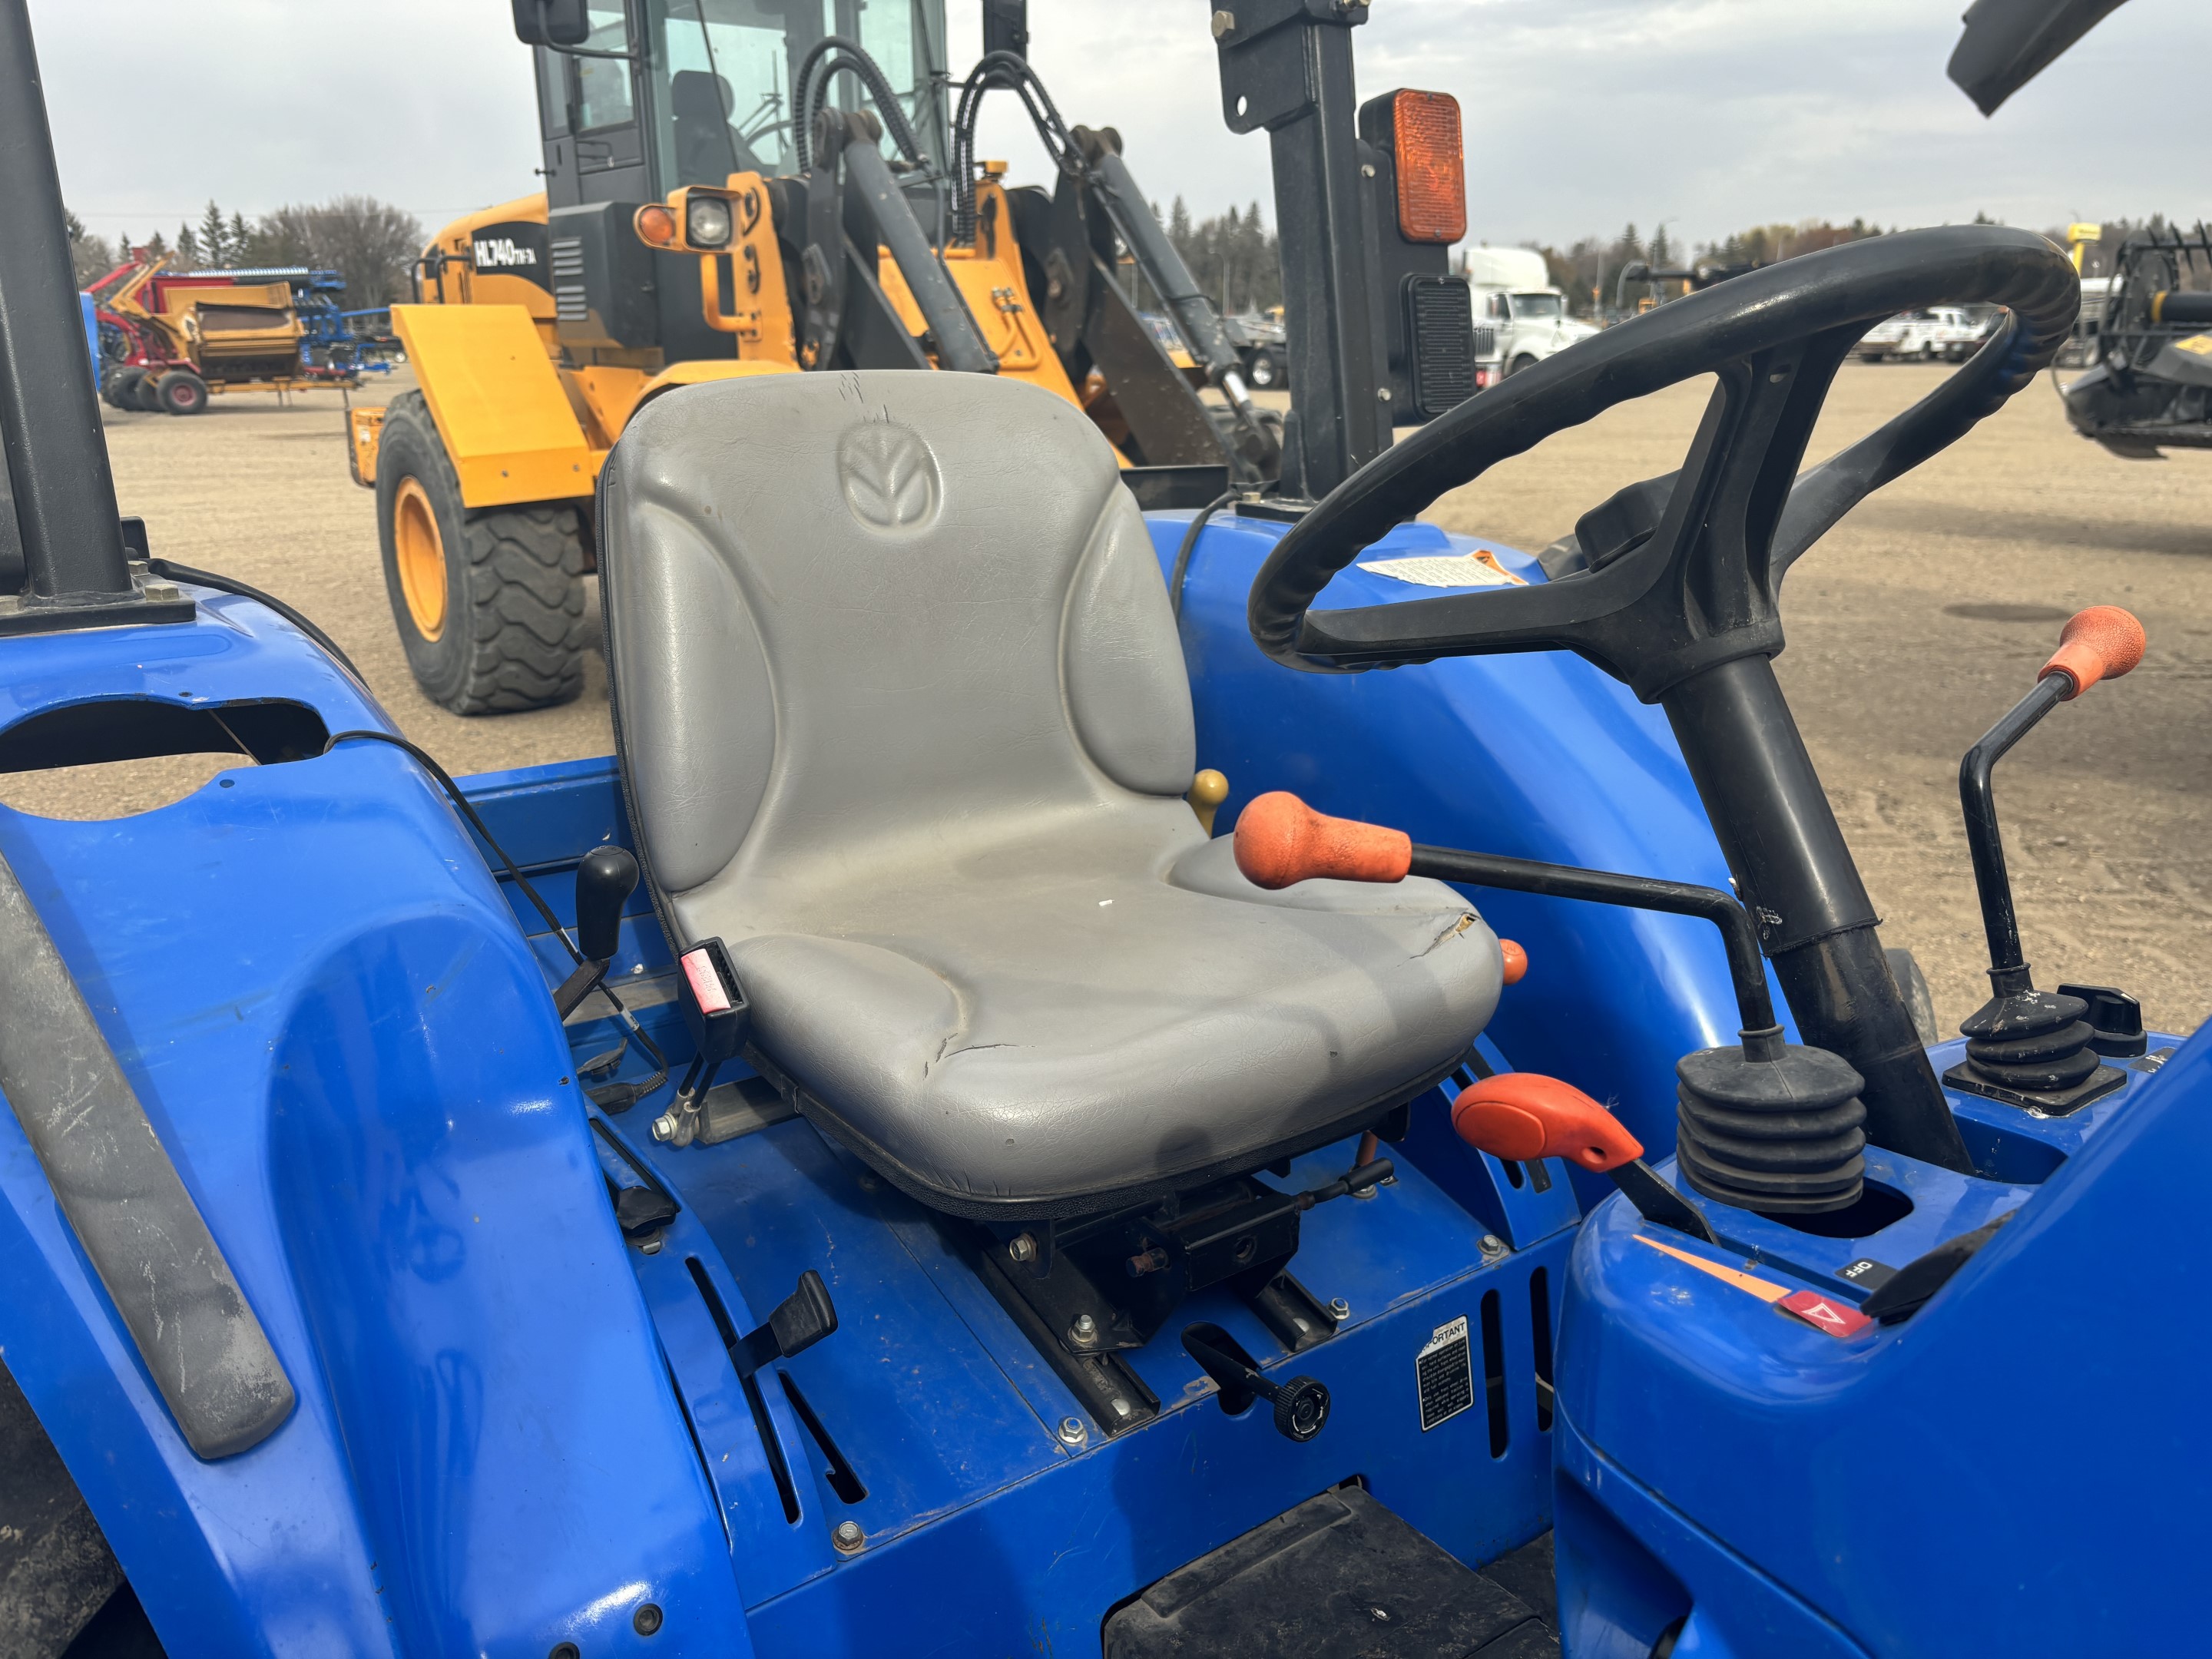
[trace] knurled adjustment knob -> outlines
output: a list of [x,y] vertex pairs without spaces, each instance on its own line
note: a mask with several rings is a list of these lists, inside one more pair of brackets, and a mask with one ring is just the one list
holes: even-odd
[[1274,1388],[1272,1399],[1273,1422],[1278,1433],[1302,1443],[1314,1439],[1325,1426],[1330,1410],[1330,1395],[1325,1385],[1310,1376],[1296,1376]]
[[2091,1044],[2098,1033],[2085,1018],[2089,1006],[2081,997],[2031,990],[1996,996],[1962,1023],[1967,1064],[1975,1076],[2001,1087],[2019,1091],[2051,1092],[2069,1090],[2086,1081],[2100,1064]]
[[[1858,1097],[1863,1080],[1848,1062],[1828,1050],[1780,1042],[1778,1033],[1763,1042],[1711,1048],[1689,1054],[1678,1062],[1678,1163],[1692,1188],[1718,1201],[1767,1214],[1812,1214],[1846,1209],[1859,1200],[1863,1188],[1864,1108]],[[1772,1057],[1754,1059],[1746,1050],[1754,1046]]]

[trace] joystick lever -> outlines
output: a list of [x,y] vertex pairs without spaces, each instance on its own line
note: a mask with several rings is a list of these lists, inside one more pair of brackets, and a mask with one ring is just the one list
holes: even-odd
[[2119,1070],[2100,1066],[2087,998],[2036,991],[2022,949],[1993,797],[1993,765],[2057,706],[2078,696],[2100,680],[2124,676],[2141,662],[2148,641],[2141,622],[2120,607],[2100,605],[2081,611],[2064,626],[2058,649],[2040,670],[2035,686],[1969,750],[1961,763],[1960,779],[1962,809],[1990,954],[1992,998],[1960,1027],[1967,1039],[1966,1059],[1945,1074],[1944,1082],[1954,1088],[2055,1115],[2071,1112],[2124,1084]]
[[1702,1212],[1643,1160],[1644,1147],[1611,1113],[1588,1095],[1559,1079],[1536,1073],[1507,1073],[1482,1079],[1460,1094],[1451,1109],[1452,1127],[1464,1142],[1498,1158],[1522,1162],[1560,1156],[1593,1172],[1607,1174],[1645,1218],[1712,1243],[1715,1237]]
[[618,948],[622,907],[639,882],[640,870],[635,856],[623,848],[610,844],[595,848],[580,860],[575,878],[576,942],[581,957],[566,981],[553,993],[556,1011],[564,1021],[601,980]]

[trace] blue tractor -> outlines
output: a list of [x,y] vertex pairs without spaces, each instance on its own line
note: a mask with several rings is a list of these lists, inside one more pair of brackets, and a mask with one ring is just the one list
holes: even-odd
[[[1586,1656],[2101,1650],[2095,1619],[2180,1617],[2191,1535],[2156,1505],[2203,1468],[2187,1390],[2206,1367],[2164,1236],[2203,1158],[2199,1046],[2145,1034],[2116,990],[2035,991],[2011,927],[1988,769],[2037,719],[2140,654],[2124,615],[2089,614],[1966,769],[1997,992],[1960,1044],[1923,1048],[1772,671],[1781,575],[1852,503],[1966,432],[2051,360],[2076,309],[2071,266],[2040,238],[1984,226],[1890,236],[1754,272],[1608,331],[1390,441],[1423,364],[1440,155],[1395,95],[1354,106],[1351,45],[1364,5],[1254,0],[1214,15],[1225,118],[1271,135],[1297,402],[1280,482],[1205,513],[1139,513],[1099,431],[1067,401],[986,374],[841,370],[694,386],[641,410],[602,471],[593,510],[617,754],[456,781],[398,732],[340,652],[278,600],[162,560],[118,507],[70,306],[63,218],[23,0],[0,0],[0,418],[21,552],[0,618],[0,768],[213,751],[240,763],[167,808],[92,823],[0,812],[0,1615],[11,1653],[628,1655]],[[1435,496],[1610,404],[1708,372],[1718,385],[1683,467],[1595,506],[1545,563],[1413,522]],[[2008,307],[1992,342],[1927,401],[1812,471],[1798,468],[1829,380],[1869,321],[1944,300]],[[2174,1465],[2173,1485],[2107,1444],[2123,1415]]]

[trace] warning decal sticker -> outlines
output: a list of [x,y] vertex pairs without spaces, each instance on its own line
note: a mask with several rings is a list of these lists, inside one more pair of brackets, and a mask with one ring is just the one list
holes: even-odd
[[1422,1431],[1425,1432],[1471,1407],[1474,1400],[1468,1321],[1464,1316],[1435,1330],[1417,1357],[1416,1368]]

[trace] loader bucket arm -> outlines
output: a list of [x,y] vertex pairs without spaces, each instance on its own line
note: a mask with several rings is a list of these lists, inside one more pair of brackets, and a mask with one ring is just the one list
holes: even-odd
[[1947,73],[1987,117],[2012,96],[2125,0],[1975,0],[1964,16],[1965,30],[1949,61]]

